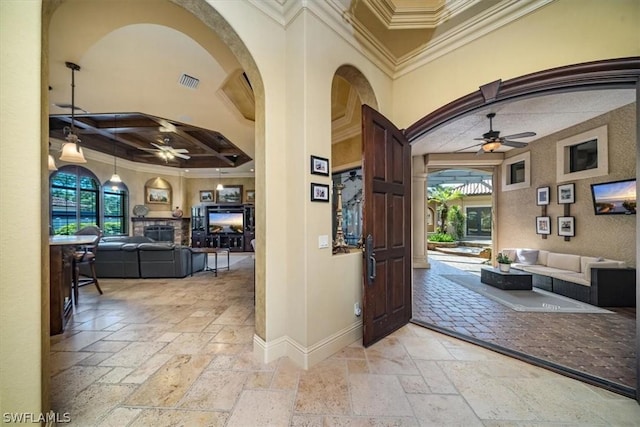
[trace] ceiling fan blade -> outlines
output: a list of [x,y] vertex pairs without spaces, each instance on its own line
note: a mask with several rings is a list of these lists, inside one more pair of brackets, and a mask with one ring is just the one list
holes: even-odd
[[536,133],[534,132],[522,132],[524,133],[515,134],[503,137],[503,139],[515,139],[529,137],[536,136]]
[[176,157],[178,157],[186,160],[191,158],[190,156],[180,153],[175,152],[172,154]]
[[163,151],[162,150],[153,148],[142,148],[140,147],[139,149],[145,151],[152,152],[156,153],[157,152]]
[[476,153],[477,156],[480,155],[484,154],[485,152],[483,148],[481,147]]
[[490,140],[486,138],[474,138],[474,140],[476,140],[488,142]]
[[524,142],[514,141],[506,140],[502,140],[503,145],[504,145],[516,148],[522,148],[527,146],[528,144]]
[[153,142],[151,142],[149,143],[158,149],[163,151],[167,150],[168,147],[163,146],[155,143]]
[[187,153],[190,152],[186,149],[182,148],[176,149],[172,148],[171,151],[174,153]]

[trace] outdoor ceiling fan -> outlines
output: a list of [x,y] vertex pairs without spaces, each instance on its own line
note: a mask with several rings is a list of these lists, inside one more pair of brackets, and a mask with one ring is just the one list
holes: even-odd
[[483,142],[457,151],[461,151],[480,145],[480,149],[475,153],[478,155],[488,152],[493,152],[503,145],[516,148],[521,148],[527,146],[527,142],[514,141],[513,139],[532,137],[537,134],[534,132],[526,132],[500,137],[500,131],[493,130],[492,125],[492,119],[497,115],[494,113],[488,113],[487,117],[490,123],[490,130],[483,134],[482,138],[474,138],[474,140],[484,141]]
[[158,156],[162,158],[167,162],[177,157],[186,160],[191,158],[187,155],[188,151],[187,149],[181,148],[176,149],[169,145],[171,141],[169,137],[165,137],[162,142],[162,144],[159,144],[152,142],[149,143],[156,148],[152,149],[143,149],[143,150],[157,153]]

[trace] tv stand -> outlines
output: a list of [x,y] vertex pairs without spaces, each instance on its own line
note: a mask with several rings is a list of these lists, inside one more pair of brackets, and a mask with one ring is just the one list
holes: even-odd
[[[254,222],[254,205],[227,205],[203,204],[192,207],[191,211],[192,215],[192,225],[191,246],[195,248],[225,248],[232,252],[252,251],[252,247],[248,242],[255,237]],[[209,226],[208,219],[208,212],[225,213],[242,213],[244,218],[244,228],[241,233],[231,232],[221,232]]]

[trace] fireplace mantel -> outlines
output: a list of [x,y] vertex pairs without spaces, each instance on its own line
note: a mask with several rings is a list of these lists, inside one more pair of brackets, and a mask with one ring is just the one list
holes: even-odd
[[153,217],[132,217],[133,231],[133,236],[144,236],[144,227],[151,225],[169,225],[174,227],[174,243],[187,246],[189,245],[190,222],[190,218]]

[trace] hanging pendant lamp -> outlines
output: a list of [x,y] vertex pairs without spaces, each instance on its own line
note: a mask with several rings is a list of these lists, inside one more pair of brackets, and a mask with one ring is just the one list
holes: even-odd
[[71,72],[72,76],[71,85],[72,100],[71,105],[71,128],[65,127],[64,131],[67,133],[66,138],[67,142],[63,144],[61,152],[60,160],[71,163],[85,163],[87,162],[84,156],[82,149],[79,144],[81,142],[75,132],[74,118],[75,112],[75,71],[81,70],[79,65],[69,62],[65,62],[65,65],[72,70]]
[[114,168],[114,172],[109,181],[113,184],[112,188],[113,190],[117,190],[118,188],[118,184],[122,182],[122,181],[118,174],[117,175],[116,162],[117,157],[116,154],[117,132],[117,115],[114,115]]
[[218,174],[219,178],[218,181],[219,181],[216,187],[216,190],[223,190],[224,188],[221,182],[221,172],[219,168],[218,169]]

